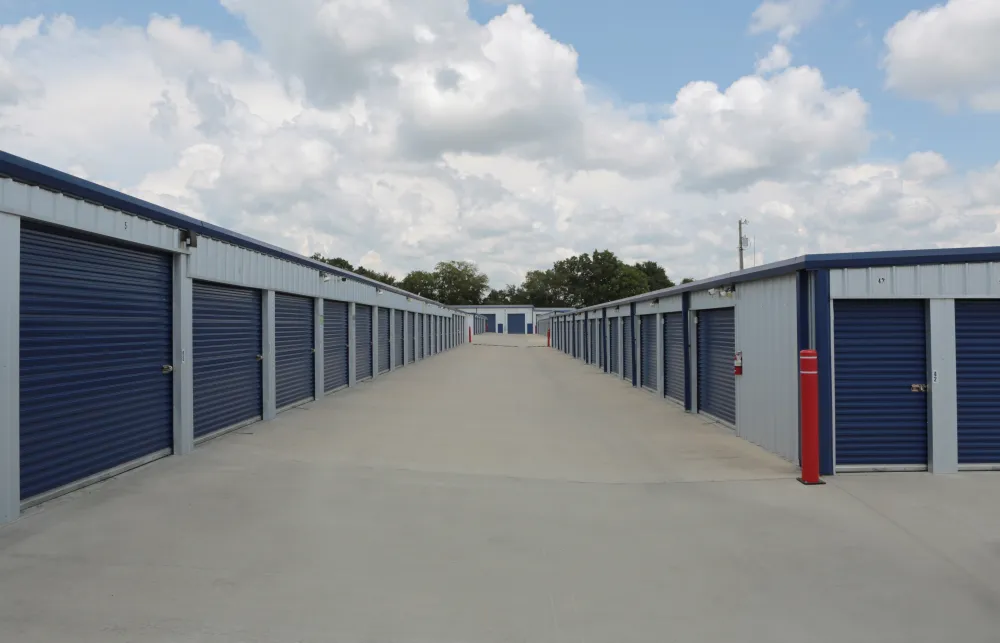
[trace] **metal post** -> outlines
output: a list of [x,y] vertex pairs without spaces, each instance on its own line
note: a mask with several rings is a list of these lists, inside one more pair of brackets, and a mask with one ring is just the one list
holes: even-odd
[[800,351],[800,379],[801,411],[800,430],[801,468],[802,474],[799,480],[803,485],[815,485],[824,484],[820,478],[819,465],[819,422],[818,399],[818,360],[817,351],[810,349]]
[[20,515],[20,443],[19,402],[20,384],[19,380],[20,338],[20,218],[0,212],[0,302],[4,304],[0,308],[0,525],[17,520]]

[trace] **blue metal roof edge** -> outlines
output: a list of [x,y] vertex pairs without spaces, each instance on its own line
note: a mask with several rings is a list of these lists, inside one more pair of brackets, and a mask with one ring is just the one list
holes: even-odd
[[799,270],[811,270],[880,267],[895,265],[922,265],[942,263],[991,262],[1000,260],[1000,246],[903,250],[878,251],[845,253],[828,253],[804,255],[780,261],[672,287],[562,313],[566,315],[641,302],[652,298],[676,296],[687,292],[704,290],[723,285],[735,284],[794,273]]
[[218,226],[174,211],[98,184],[0,150],[0,176],[6,176],[20,182],[40,187],[174,227],[193,231],[203,236],[229,243],[336,275],[347,277],[360,283],[460,312],[454,307],[409,292],[289,251]]

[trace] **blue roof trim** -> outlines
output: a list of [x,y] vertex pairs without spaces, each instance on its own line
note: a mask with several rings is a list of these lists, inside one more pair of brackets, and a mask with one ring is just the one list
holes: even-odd
[[358,282],[446,308],[454,308],[415,294],[297,254],[221,227],[171,210],[66,173],[0,150],[0,176],[5,176],[20,182],[40,187],[174,227],[193,231],[200,235],[229,243],[336,275],[346,277]]

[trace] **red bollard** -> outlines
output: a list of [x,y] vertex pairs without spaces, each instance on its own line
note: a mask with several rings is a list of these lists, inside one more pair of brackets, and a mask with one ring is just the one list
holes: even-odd
[[806,485],[815,485],[826,484],[820,479],[819,466],[819,423],[818,400],[818,359],[816,350],[801,350],[800,355],[800,392],[801,398],[800,455],[802,476],[797,480]]
[[549,329],[547,332],[547,347],[551,347],[551,332]]

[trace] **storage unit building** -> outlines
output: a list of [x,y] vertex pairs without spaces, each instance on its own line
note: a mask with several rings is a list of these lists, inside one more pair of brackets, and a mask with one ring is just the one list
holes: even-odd
[[[798,351],[809,348],[818,351],[821,471],[826,474],[864,470],[925,470],[1000,469],[1000,278],[1000,248],[967,248],[803,256],[554,316],[550,322],[556,327],[575,322],[580,313],[606,320],[607,371],[631,380],[633,367],[638,367],[637,383],[690,411],[719,421],[744,438],[795,463],[799,457]],[[637,313],[638,337],[632,337]],[[637,341],[638,353],[629,350]]]
[[[278,412],[356,383],[371,372],[371,309],[381,305],[386,320],[403,313],[450,317],[457,312],[432,301],[37,164],[0,151],[0,297],[0,523],[15,519],[23,508],[169,455],[189,453],[198,443],[252,422],[272,419]],[[351,315],[360,310],[360,334]]]

